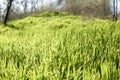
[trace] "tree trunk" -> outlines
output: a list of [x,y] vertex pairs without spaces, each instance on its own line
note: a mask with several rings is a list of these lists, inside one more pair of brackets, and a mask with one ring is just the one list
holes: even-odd
[[115,21],[117,21],[118,17],[118,13],[117,15],[118,11],[117,13],[118,9],[117,11],[118,4],[117,0],[116,1],[116,9],[115,14],[116,16]]
[[117,21],[118,18],[117,13],[117,8],[118,4],[117,6],[117,0],[113,0],[113,11],[114,9],[113,17],[113,21]]
[[3,24],[6,25],[8,18],[10,9],[12,5],[13,0],[9,0],[7,6],[5,17],[3,21]]

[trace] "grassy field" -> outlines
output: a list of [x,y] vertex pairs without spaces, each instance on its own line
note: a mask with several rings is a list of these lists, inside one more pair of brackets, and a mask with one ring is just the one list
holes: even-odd
[[47,12],[39,15],[33,15],[24,19],[9,22],[7,26],[0,25],[0,80],[120,80],[120,21],[116,22],[114,22],[106,20],[94,19],[90,19],[86,17],[77,16],[68,14],[69,13],[61,13],[55,12],[51,13]]

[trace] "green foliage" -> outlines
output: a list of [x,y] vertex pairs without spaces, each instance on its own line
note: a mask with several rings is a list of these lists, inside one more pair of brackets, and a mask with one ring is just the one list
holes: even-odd
[[60,16],[58,17],[63,16],[72,15],[70,13],[64,12],[59,12],[57,11],[51,12],[45,11],[47,12],[44,12],[39,15],[37,14],[38,15],[35,14],[31,16],[38,17],[49,17]]
[[[69,15],[58,17],[60,16],[55,16],[56,14],[51,13],[55,17],[39,17],[32,16],[24,19],[11,22],[7,23],[10,25],[15,27],[13,28],[5,27],[1,25],[0,28],[0,80],[119,80],[120,78],[120,44],[120,22],[113,22],[105,20],[93,19],[84,18],[80,16],[77,16]],[[58,13],[61,14],[63,13]]]

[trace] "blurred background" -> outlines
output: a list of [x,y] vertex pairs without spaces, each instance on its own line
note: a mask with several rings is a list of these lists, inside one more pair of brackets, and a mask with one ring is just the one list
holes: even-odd
[[[38,14],[42,12],[49,11],[54,11],[69,12],[73,14],[86,16],[90,17],[94,17],[106,19],[111,19],[114,11],[113,5],[113,1],[115,0],[13,0],[12,6],[10,10],[9,19],[9,20],[13,20],[23,18],[32,14]],[[2,21],[4,17],[6,12],[6,8],[9,0],[0,0],[0,20]],[[117,6],[117,12],[119,16],[120,10],[120,0],[117,0],[117,2],[115,6]]]

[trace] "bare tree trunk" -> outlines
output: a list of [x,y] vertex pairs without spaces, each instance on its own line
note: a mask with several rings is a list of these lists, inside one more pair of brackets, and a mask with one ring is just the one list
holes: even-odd
[[116,16],[115,19],[116,22],[118,18],[118,15],[117,12],[118,14],[117,9],[118,5],[117,4],[118,4],[117,0],[116,0],[116,9],[115,14]]
[[117,17],[118,19],[117,14],[117,0],[113,0],[113,11],[114,9],[113,17],[113,21],[117,21]]
[[34,12],[36,8],[36,6],[39,0],[32,0],[31,3],[31,12]]
[[115,0],[113,0],[113,12],[114,10],[113,15],[113,22],[115,19]]
[[7,10],[5,16],[4,21],[3,19],[3,24],[7,25],[6,24],[8,19],[10,9],[12,5],[13,0],[9,0],[7,5],[7,9],[5,10]]

